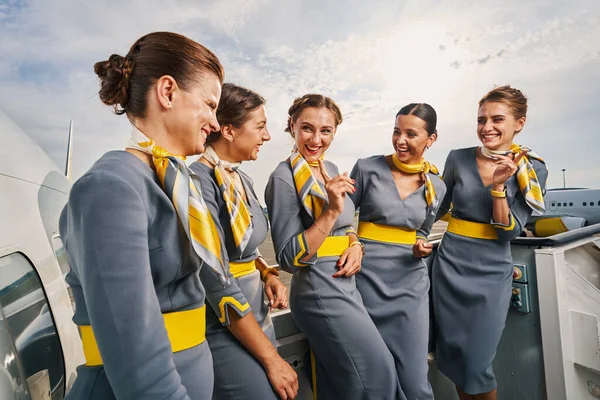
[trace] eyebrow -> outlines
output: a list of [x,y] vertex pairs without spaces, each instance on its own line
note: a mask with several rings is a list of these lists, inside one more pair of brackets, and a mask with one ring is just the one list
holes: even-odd
[[[506,117],[506,115],[502,114],[497,114],[499,115],[494,115],[488,118]],[[478,116],[478,119],[486,118],[488,117],[482,116]]]

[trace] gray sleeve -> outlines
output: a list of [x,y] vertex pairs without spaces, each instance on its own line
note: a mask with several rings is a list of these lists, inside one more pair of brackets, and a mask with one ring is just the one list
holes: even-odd
[[440,219],[446,215],[450,209],[451,204],[452,200],[454,181],[454,175],[453,156],[454,150],[451,150],[447,157],[445,164],[442,178],[444,182],[446,188],[446,192],[444,197],[438,210],[435,220],[436,221]]
[[[438,212],[442,202],[440,201],[437,209],[431,209],[427,211],[427,215],[425,220],[423,224],[417,231],[417,238],[422,238],[426,240],[430,234],[432,226],[436,220]],[[430,177],[433,181],[434,188],[436,192],[436,196],[440,199],[444,199],[446,194],[446,187],[443,181],[436,175]]]
[[317,259],[316,253],[309,261],[299,261],[304,257],[310,253],[305,237],[304,228],[301,217],[301,208],[296,191],[287,183],[280,178],[271,176],[268,182],[265,192],[265,199],[271,224],[271,232],[277,261],[284,270],[290,273],[294,273],[299,267],[303,267],[316,264]]
[[[523,196],[519,190],[515,196],[513,202],[509,205],[510,209],[510,220],[509,225],[506,226],[492,222],[492,224],[496,229],[499,241],[510,241],[516,238],[521,234],[533,212]],[[534,160],[534,168],[541,188],[543,193],[545,187],[548,173],[546,167],[543,163]]]
[[356,191],[348,195],[354,203],[355,209],[359,209],[362,201],[363,187],[364,183],[363,183],[361,166],[360,165],[361,160],[359,159],[354,166],[349,177],[355,181],[355,187]]
[[86,302],[87,311],[103,362],[105,371],[116,398],[129,399],[179,399],[190,400],[175,367],[171,349],[153,282],[150,266],[148,238],[149,217],[140,195],[128,182],[111,174],[96,173],[85,177],[74,184],[70,194],[68,206],[68,236],[66,246],[81,283]]
[[[220,238],[222,259],[229,277],[229,285],[223,285],[218,277],[208,265],[204,265],[200,271],[200,278],[202,283],[206,290],[208,302],[223,325],[229,325],[230,323],[228,310],[234,310],[239,316],[243,316],[252,311],[250,306],[229,269],[229,261],[226,248],[224,232],[219,219],[219,204],[216,196],[221,196],[221,194],[213,183],[212,177],[202,174],[198,174],[202,179],[202,195],[215,224],[215,226]],[[211,179],[211,181],[206,181],[206,179]]]

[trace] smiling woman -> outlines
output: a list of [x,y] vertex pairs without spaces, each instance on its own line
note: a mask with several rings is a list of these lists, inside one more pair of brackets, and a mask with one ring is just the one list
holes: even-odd
[[436,362],[439,369],[455,383],[460,399],[495,400],[497,383],[492,369],[492,363],[505,324],[511,292],[513,265],[509,242],[520,235],[533,210],[544,211],[542,195],[548,172],[543,161],[530,150],[515,144],[512,139],[524,128],[528,101],[520,90],[504,85],[487,93],[480,101],[477,120],[477,135],[483,146],[452,150],[447,158],[444,173],[447,192],[438,213],[441,218],[452,207],[450,220],[432,267],[432,284],[433,302],[437,327]]
[[295,322],[306,335],[311,347],[312,388],[316,398],[329,399],[405,399],[396,376],[393,358],[367,312],[356,288],[355,275],[359,271],[363,252],[352,225],[355,212],[354,205],[347,194],[355,192],[354,182],[345,173],[340,175],[336,165],[324,159],[325,153],[330,146],[343,117],[335,101],[318,94],[307,94],[295,100],[289,109],[287,130],[295,140],[295,149],[291,156],[279,164],[269,178],[265,194],[271,225],[273,242],[278,263],[284,270],[293,274],[290,292],[290,306]]
[[117,114],[126,114],[133,126],[127,150],[107,152],[73,185],[68,202],[60,217],[60,230],[69,259],[71,269],[66,279],[72,289],[76,305],[74,320],[80,329],[86,363],[78,368],[78,375],[67,399],[170,399],[197,400],[211,398],[214,379],[211,354],[205,339],[205,300],[228,317],[224,321],[238,321],[249,312],[249,305],[224,264],[220,237],[202,195],[200,180],[184,164],[185,156],[202,152],[208,133],[219,128],[215,113],[221,93],[223,70],[218,58],[202,45],[176,33],[156,32],[144,36],[135,42],[126,56],[113,55],[107,60],[96,63],[94,69],[100,80],[100,98],[105,104],[113,106]]

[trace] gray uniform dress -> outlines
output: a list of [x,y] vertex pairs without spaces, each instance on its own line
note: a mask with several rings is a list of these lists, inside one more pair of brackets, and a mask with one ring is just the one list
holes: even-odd
[[[218,320],[213,310],[207,310],[207,339],[212,353],[215,378],[214,399],[244,400],[257,399],[278,399],[269,382],[262,366],[234,336]],[[258,247],[266,238],[268,230],[268,221],[254,191],[252,180],[238,169],[248,201],[247,205],[252,216],[252,234],[246,247],[241,255],[234,241],[227,206],[218,187],[212,167],[197,162],[191,165],[191,169],[199,175],[203,182],[202,190],[207,207],[213,216],[218,216],[218,224],[223,228],[228,256],[230,262],[245,262],[254,260],[259,256]],[[246,298],[257,321],[271,341],[276,346],[274,329],[269,313],[268,304],[265,300],[263,287],[259,270],[235,279]]]
[[[366,308],[394,357],[400,383],[408,399],[433,399],[433,394],[427,378],[428,367],[427,362],[429,326],[429,279],[426,265],[423,260],[414,257],[412,251],[413,245],[388,243],[360,238],[365,247],[361,273],[356,276],[357,286]],[[428,207],[425,197],[425,184],[402,200],[385,157],[381,155],[358,160],[350,175],[356,182],[356,192],[351,195],[356,207],[360,209],[360,222],[369,222],[417,231],[417,235],[425,238],[429,235],[437,210]],[[436,174],[430,174],[437,198],[443,199],[446,191],[443,181]]]
[[[307,248],[304,231],[315,222],[302,206],[294,184],[290,162],[282,161],[269,178],[265,194],[271,225],[272,236],[277,260],[284,270],[293,274],[290,292],[290,306],[295,322],[306,335],[316,357],[317,390],[318,398],[347,400],[358,399],[405,399],[398,382],[392,356],[368,314],[357,291],[354,276],[333,278],[339,257],[313,257],[307,261],[301,261],[305,266],[297,268],[296,263],[312,250]],[[355,210],[352,201],[347,196],[343,212],[334,225],[331,236],[343,236],[352,225]],[[329,162],[325,162],[330,176],[338,175],[337,167]]]
[[[487,393],[497,387],[492,368],[492,362],[504,327],[510,301],[513,270],[510,241],[520,235],[532,212],[520,190],[515,174],[506,181],[507,199],[514,224],[514,228],[496,227],[498,240],[473,238],[449,232],[445,233],[432,268],[432,294],[437,331],[436,346],[436,363],[439,369],[467,394]],[[444,216],[452,203],[452,216],[464,220],[485,223],[492,223],[493,202],[490,191],[491,186],[484,187],[478,169],[476,159],[477,147],[453,150],[449,153],[443,174],[447,192],[437,218]],[[537,160],[532,160],[541,188],[545,187],[547,172],[545,165]]]
[[164,192],[155,173],[137,157],[125,151],[112,151],[100,158],[89,171],[74,184],[67,204],[61,215],[60,230],[72,268],[66,279],[72,289],[76,310],[73,320],[78,325],[91,325],[103,360],[103,366],[79,366],[77,379],[66,398],[76,400],[142,399],[147,400],[207,400],[211,398],[213,387],[213,373],[211,353],[207,341],[188,349],[173,354],[161,313],[194,309],[204,306],[205,300],[218,305],[223,297],[235,298],[244,304],[245,300],[236,284],[222,285],[207,265],[200,269],[210,272],[201,284],[198,272],[202,264],[191,248],[171,201]]

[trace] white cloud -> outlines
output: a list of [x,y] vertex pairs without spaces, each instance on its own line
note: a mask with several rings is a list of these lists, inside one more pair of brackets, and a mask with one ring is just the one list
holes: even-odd
[[125,53],[134,40],[148,31],[171,30],[187,34],[213,49],[226,66],[226,79],[255,89],[267,98],[272,141],[264,147],[257,162],[243,166],[253,177],[261,193],[269,173],[291,148],[291,139],[283,132],[288,108],[295,96],[314,91],[330,95],[340,104],[346,117],[328,154],[343,169],[350,169],[357,157],[388,152],[394,113],[403,105],[413,101],[430,103],[438,110],[439,139],[427,157],[441,165],[450,148],[477,145],[474,123],[478,98],[494,86],[508,83],[519,88],[530,98],[529,119],[521,140],[546,158],[551,172],[549,186],[562,186],[561,168],[567,168],[569,185],[600,187],[600,164],[592,149],[598,129],[593,117],[600,104],[600,5],[594,0],[577,1],[573,3],[511,0],[506,2],[442,1],[306,2],[256,0],[252,1],[190,1],[74,2],[41,0],[31,3],[3,3],[0,7],[0,51],[4,55],[0,61],[0,106],[42,144],[56,161],[62,164],[68,119],[75,118],[74,175],[79,176],[106,150],[122,147],[128,132],[126,117],[116,118],[97,98],[97,81],[91,70],[94,62],[116,52]]

